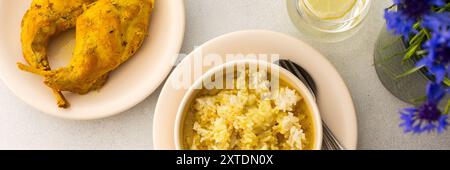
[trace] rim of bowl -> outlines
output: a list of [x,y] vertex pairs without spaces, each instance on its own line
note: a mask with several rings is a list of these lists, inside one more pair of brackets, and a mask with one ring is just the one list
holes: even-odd
[[313,118],[315,133],[314,132],[315,137],[314,146],[313,150],[319,150],[321,149],[323,133],[321,116],[317,104],[312,95],[304,83],[300,81],[297,77],[287,70],[275,64],[264,61],[258,60],[246,59],[229,62],[216,66],[206,72],[191,85],[185,94],[178,108],[176,116],[174,131],[174,141],[176,150],[182,150],[181,143],[181,130],[184,117],[186,115],[185,110],[188,105],[190,100],[194,95],[195,89],[203,84],[203,80],[214,75],[217,72],[236,65],[240,65],[245,64],[263,66],[263,67],[268,66],[265,68],[274,68],[278,70],[280,74],[280,77],[286,77],[291,84],[302,96],[306,101],[311,110]]

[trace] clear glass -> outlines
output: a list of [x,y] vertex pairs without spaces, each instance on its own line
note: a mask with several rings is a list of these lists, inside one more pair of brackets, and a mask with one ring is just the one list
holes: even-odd
[[370,9],[371,4],[371,0],[357,0],[356,4],[346,14],[341,17],[332,19],[322,19],[314,15],[314,14],[305,2],[305,0],[287,0],[287,4],[288,12],[290,17],[295,26],[303,33],[308,36],[317,40],[327,41],[332,42],[336,42],[344,40],[355,34],[360,28],[368,13]]

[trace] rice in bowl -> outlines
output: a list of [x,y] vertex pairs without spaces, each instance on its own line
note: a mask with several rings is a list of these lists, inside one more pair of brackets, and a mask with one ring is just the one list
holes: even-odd
[[281,80],[279,86],[272,86],[269,80],[270,74],[263,70],[251,71],[247,68],[244,72],[239,72],[233,82],[236,88],[230,89],[201,89],[195,96],[187,108],[181,136],[183,149],[204,150],[306,150],[313,149],[314,141],[314,128],[310,109],[305,102],[301,94],[287,83]]

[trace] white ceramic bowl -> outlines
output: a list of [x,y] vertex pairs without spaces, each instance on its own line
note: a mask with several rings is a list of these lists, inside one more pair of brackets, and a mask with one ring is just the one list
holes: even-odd
[[225,73],[225,70],[234,70],[226,68],[232,68],[236,66],[256,66],[259,68],[266,68],[270,73],[270,70],[274,70],[279,72],[279,77],[284,81],[288,83],[299,92],[304,99],[306,104],[310,108],[314,127],[315,131],[314,138],[315,136],[313,150],[320,150],[322,143],[322,123],[318,107],[311,93],[305,85],[294,75],[292,73],[277,65],[263,61],[253,60],[239,60],[220,65],[213,68],[204,74],[197,80],[194,83],[188,90],[184,96],[180,105],[177,112],[175,125],[174,130],[174,142],[177,150],[183,149],[182,144],[182,130],[187,107],[190,107],[191,102],[196,95],[199,90],[202,86],[204,81],[212,77],[217,73]]

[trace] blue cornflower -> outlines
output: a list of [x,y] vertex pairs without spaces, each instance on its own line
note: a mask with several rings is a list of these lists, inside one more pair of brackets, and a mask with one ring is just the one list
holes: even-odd
[[431,6],[442,6],[446,4],[444,0],[392,0],[397,7],[397,11],[390,11],[386,8],[384,16],[387,22],[387,28],[397,35],[400,35],[407,39],[409,38],[410,34],[418,32],[413,27],[414,23],[418,22],[421,17],[431,12]]
[[446,4],[445,0],[394,0],[394,4],[397,6],[398,10],[409,17],[417,20],[418,19],[431,11],[431,6],[436,6],[440,7],[446,5]]
[[429,69],[430,73],[434,75],[436,79],[436,83],[441,83],[450,71],[450,12],[446,12],[442,13],[438,13],[430,15],[425,16],[422,26],[432,31],[431,39],[426,42],[423,47],[429,53],[415,65],[419,67],[425,66]]
[[387,22],[386,25],[388,30],[392,31],[394,35],[400,35],[404,37],[406,39],[408,39],[410,34],[415,33],[418,31],[414,29],[413,26],[416,22],[416,20],[412,19],[405,15],[404,15],[400,12],[388,11],[386,8],[384,16]]
[[404,128],[404,133],[411,133],[409,132],[415,133],[430,132],[434,130],[438,130],[438,133],[442,133],[447,128],[448,124],[447,119],[448,121],[448,115],[442,113],[438,108],[438,104],[443,97],[448,91],[439,84],[429,83],[427,87],[427,101],[419,107],[415,108],[408,108],[404,109],[400,112],[401,116],[400,117],[403,122],[399,125]]
[[[424,16],[422,26],[429,29],[433,32],[439,32],[443,33],[447,32],[448,33],[450,24],[450,12],[443,12],[439,13],[434,13]],[[448,35],[445,37],[449,38],[450,35],[446,34]]]

